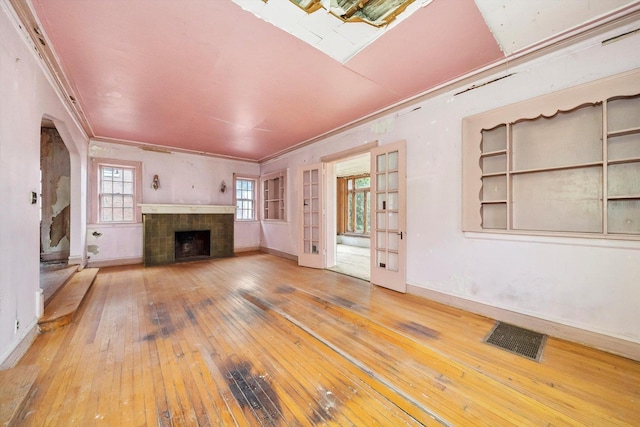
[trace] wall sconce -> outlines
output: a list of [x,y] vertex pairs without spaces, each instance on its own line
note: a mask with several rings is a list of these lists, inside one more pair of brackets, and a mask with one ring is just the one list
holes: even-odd
[[153,176],[152,187],[155,191],[156,190],[159,188],[159,178],[157,174]]
[[227,189],[225,181],[223,180],[221,183],[220,187],[220,191],[221,193],[225,193],[226,191],[226,187]]

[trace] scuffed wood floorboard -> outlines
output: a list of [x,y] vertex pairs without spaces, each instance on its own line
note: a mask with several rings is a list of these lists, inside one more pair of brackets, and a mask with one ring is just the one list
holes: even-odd
[[155,267],[132,266],[101,269],[76,318],[66,327],[38,337],[18,365],[36,365],[40,369],[31,396],[18,416],[22,426],[84,425],[225,426],[378,425],[390,426],[411,425],[565,425],[634,426],[640,418],[640,363],[550,337],[540,364],[484,344],[482,340],[493,325],[493,320],[412,296],[398,294],[334,272],[297,267],[292,261],[259,252],[231,258]]

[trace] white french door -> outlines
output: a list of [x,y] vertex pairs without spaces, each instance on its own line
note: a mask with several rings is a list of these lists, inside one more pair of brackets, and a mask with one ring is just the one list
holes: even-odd
[[325,251],[324,246],[325,237],[323,233],[324,225],[324,205],[322,188],[323,180],[323,164],[319,163],[311,165],[300,167],[298,180],[299,186],[299,215],[298,219],[299,223],[299,238],[298,265],[303,266],[317,268],[324,268]]
[[385,287],[400,292],[406,292],[406,144],[404,140],[395,143],[377,147],[371,150],[371,178],[372,212],[371,219],[372,223],[371,232],[371,283]]

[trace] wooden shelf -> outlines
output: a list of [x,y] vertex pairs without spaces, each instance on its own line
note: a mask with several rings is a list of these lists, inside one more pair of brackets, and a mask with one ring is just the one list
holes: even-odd
[[607,200],[640,200],[640,194],[635,194],[635,195],[615,196],[611,196],[607,197]]
[[505,149],[501,149],[503,150],[499,150],[487,152],[485,153],[481,153],[481,158],[495,156],[507,154],[507,150]]
[[632,157],[628,158],[618,159],[613,160],[609,160],[608,163],[609,165],[630,163],[639,162],[640,162],[640,157]]
[[640,127],[635,127],[633,128],[625,129],[617,131],[610,132],[607,134],[608,138],[612,138],[636,134],[640,134]]
[[498,172],[483,174],[481,176],[482,178],[500,176],[504,176],[506,175],[506,171],[501,171],[503,172]]
[[524,174],[540,172],[545,172],[562,170],[566,170],[584,168],[598,166],[602,166],[604,161],[599,161],[597,162],[593,162],[571,165],[558,166],[554,167],[544,168],[537,168],[522,170],[515,170],[510,172],[511,175]]

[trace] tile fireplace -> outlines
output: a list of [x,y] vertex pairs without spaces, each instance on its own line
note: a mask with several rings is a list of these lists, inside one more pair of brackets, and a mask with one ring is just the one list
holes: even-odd
[[143,232],[144,240],[143,249],[145,266],[156,265],[195,260],[233,256],[235,206],[202,205],[174,205],[140,204],[143,216]]

